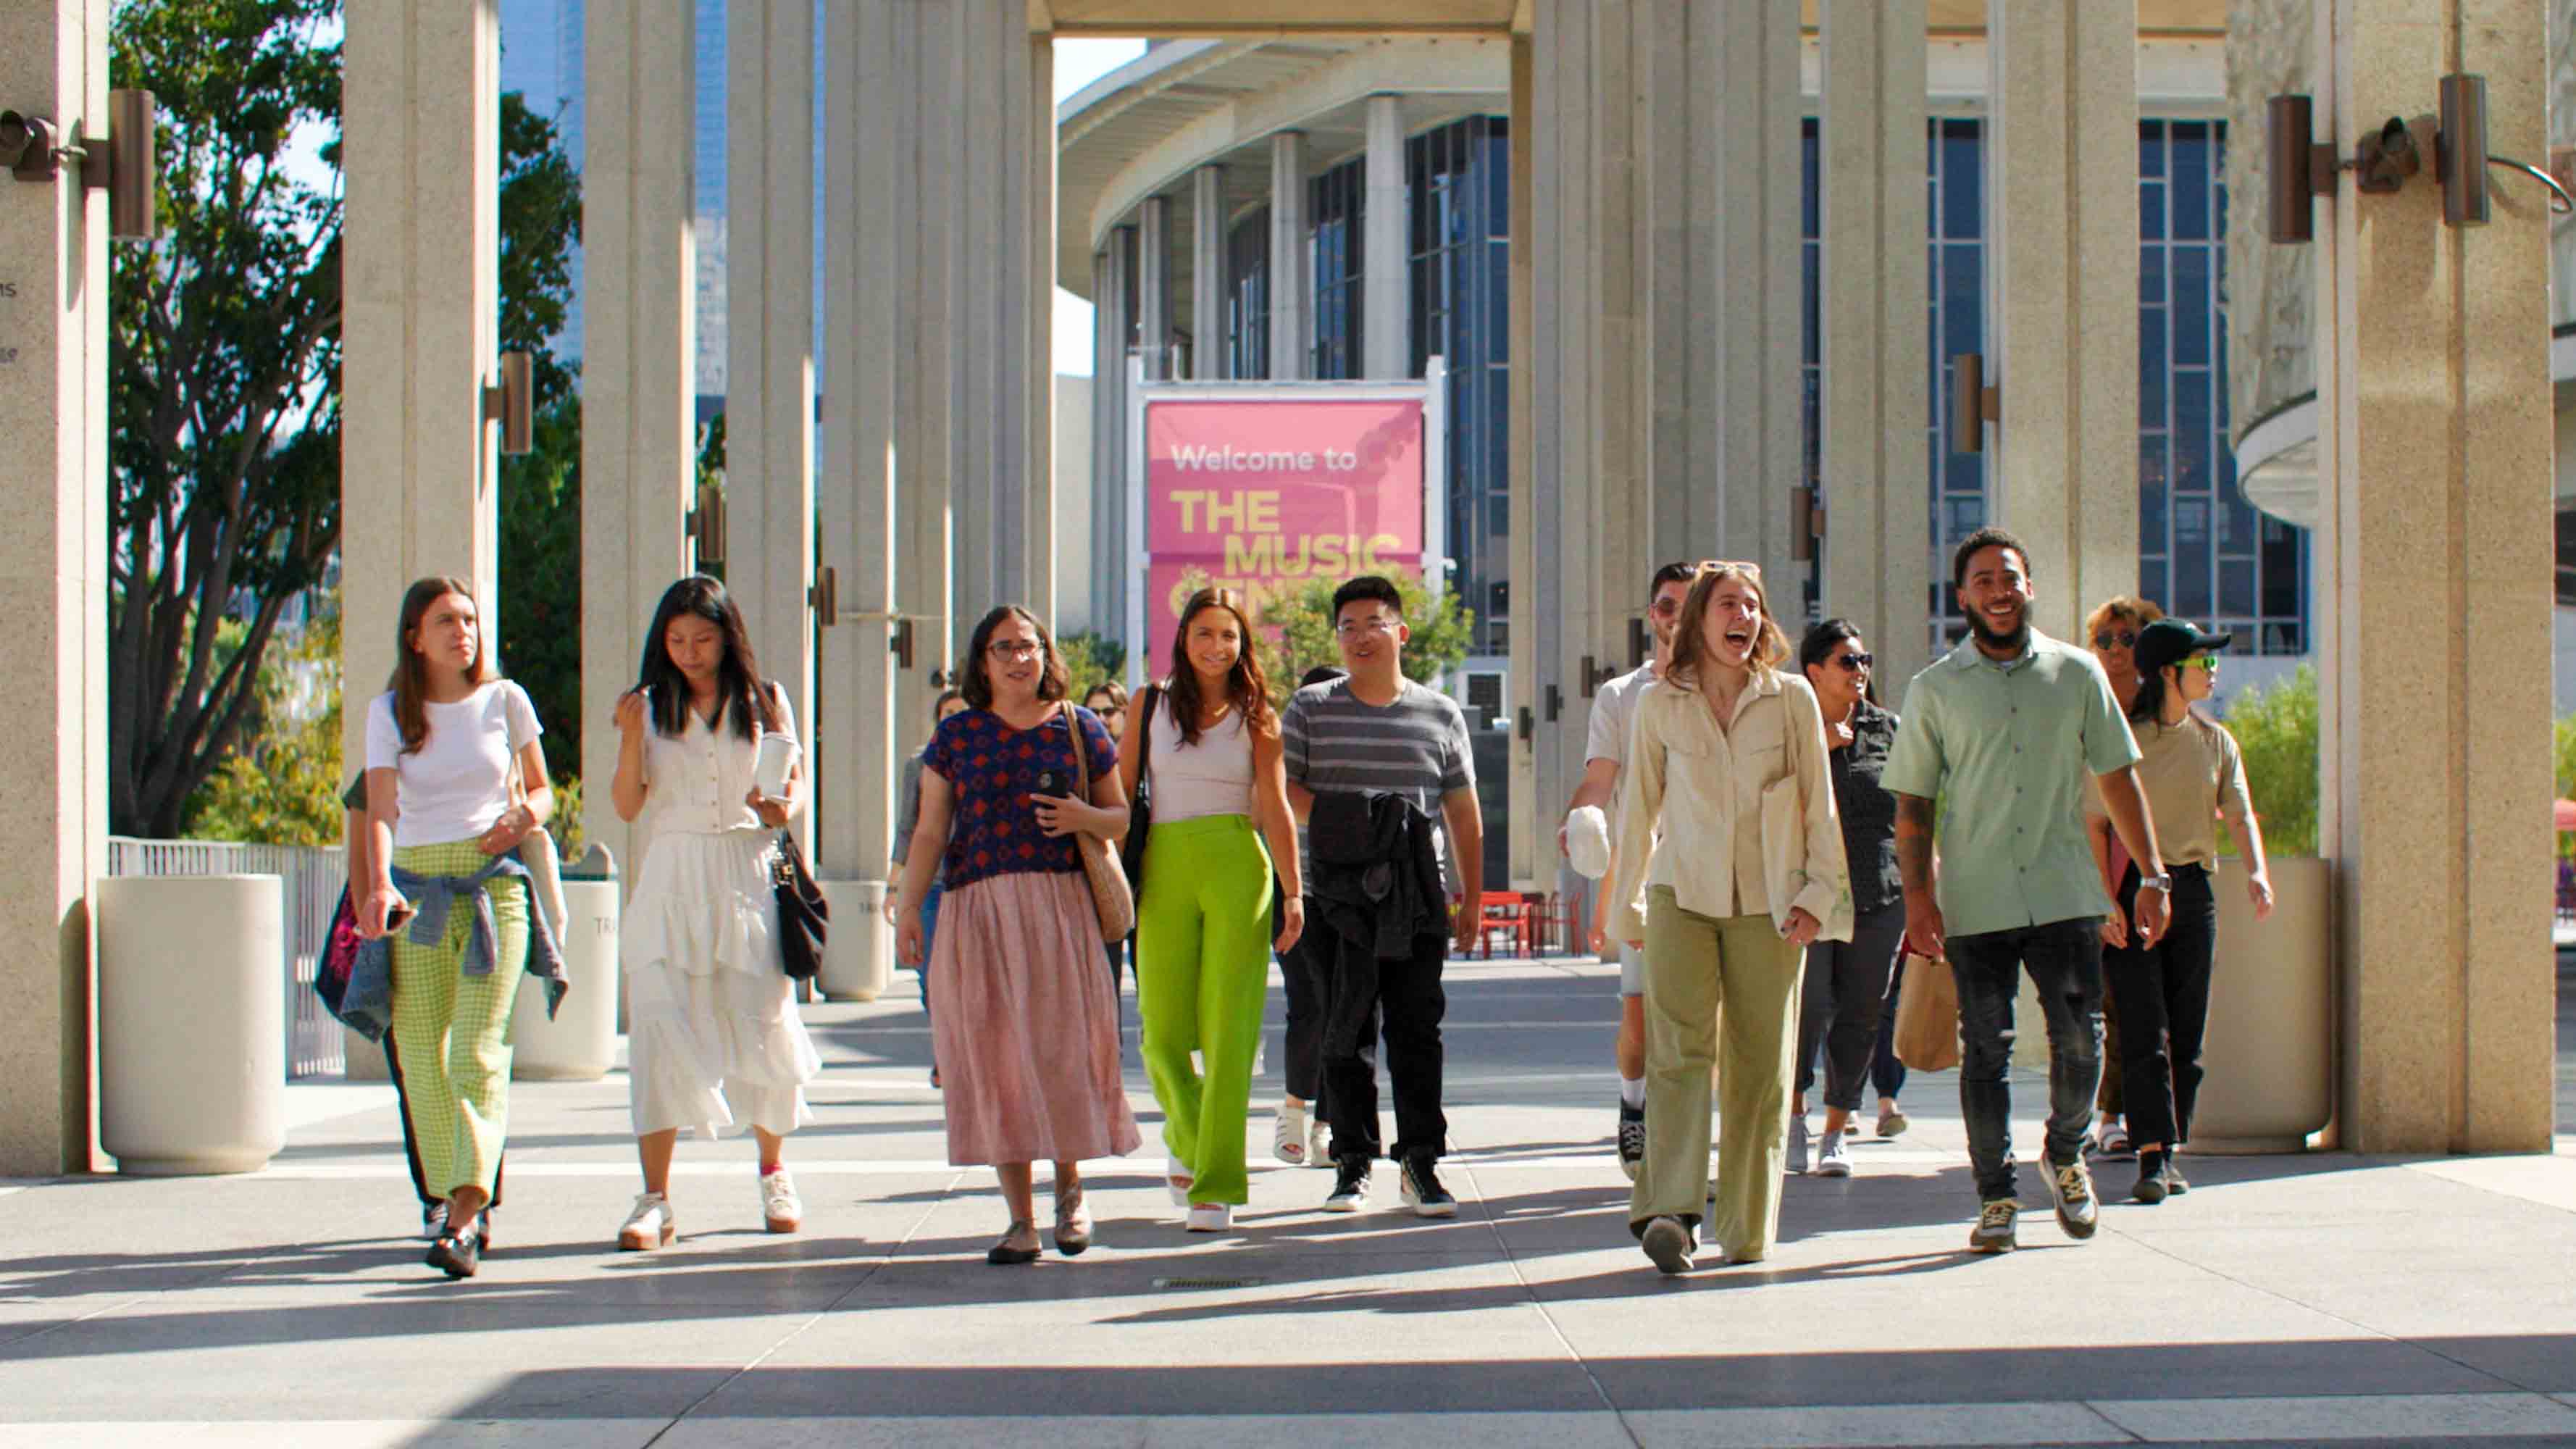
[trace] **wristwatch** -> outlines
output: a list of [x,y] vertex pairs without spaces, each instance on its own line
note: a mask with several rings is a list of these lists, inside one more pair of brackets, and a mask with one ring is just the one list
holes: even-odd
[[2141,875],[2140,890],[2151,889],[2170,895],[2174,884],[2169,872],[2152,876]]

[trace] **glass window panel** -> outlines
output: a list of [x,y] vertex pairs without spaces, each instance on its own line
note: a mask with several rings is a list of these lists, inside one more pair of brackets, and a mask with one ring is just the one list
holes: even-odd
[[2219,611],[2231,614],[2250,614],[2256,609],[2255,566],[2251,559],[2223,559],[2219,565]]
[[2172,249],[2172,299],[2174,339],[2173,362],[2178,366],[2207,366],[2210,362],[2212,306],[2210,263],[2210,248],[2199,246],[2177,246]]
[[1821,246],[1811,241],[1801,246],[1802,292],[1802,362],[1809,367],[1820,365]]
[[1981,246],[1953,244],[1943,247],[1943,277],[1939,296],[1943,315],[1943,354],[1946,358],[1960,353],[1982,351],[1982,305],[1983,301],[1982,250]]
[[2163,126],[2160,122],[2147,121],[2140,124],[2140,152],[2139,173],[2141,177],[2161,177],[2165,175]]
[[2195,549],[2205,560],[2209,541],[2209,505],[2206,500],[2186,497],[2181,497],[2174,500],[2172,512],[2175,553],[2178,558],[2190,556]]
[[2160,431],[2165,428],[2170,372],[2167,363],[2166,312],[2161,308],[2141,308],[2139,316],[2139,426]]
[[2209,411],[2209,373],[2193,370],[2179,370],[2173,376],[2173,408],[2174,482],[2177,490],[2206,493],[2215,485]]
[[1943,121],[1941,170],[1942,188],[1941,235],[1954,239],[1982,238],[1982,141],[1980,124],[1970,120]]
[[1801,153],[1802,190],[1802,237],[1813,238],[1820,237],[1820,132],[1818,119],[1808,118],[1802,122]]
[[1984,454],[1952,451],[1947,455],[1945,467],[1946,491],[1953,495],[1973,495],[1981,498],[1985,484]]
[[[2170,612],[2181,617],[2193,619],[2205,618],[2212,613],[2210,558],[2205,543],[2196,545],[2185,542],[2178,519],[2176,548],[2173,560],[2173,577],[2166,606]],[[2177,504],[2177,514],[2195,505]]]
[[2170,175],[2171,181],[2172,235],[2177,239],[2204,239],[2212,236],[2208,191],[2211,172],[2208,127],[2204,122],[2177,122],[2171,128]]
[[2162,557],[2141,558],[2139,573],[2139,597],[2158,603],[2168,596],[2168,562]]
[[2140,248],[2140,302],[2145,305],[2162,304],[2166,299],[2166,249],[2159,245],[2145,245]]
[[2220,515],[2219,549],[2223,554],[2245,556],[2253,554],[2256,542],[2255,512],[2232,488],[2225,489]]
[[1487,244],[1487,273],[1486,306],[1488,321],[1487,335],[1492,359],[1497,366],[1506,365],[1511,361],[1509,315],[1509,254],[1507,242],[1495,241]]
[[2140,237],[2146,240],[2162,240],[2165,235],[2166,186],[2157,183],[2142,182],[2139,188]]

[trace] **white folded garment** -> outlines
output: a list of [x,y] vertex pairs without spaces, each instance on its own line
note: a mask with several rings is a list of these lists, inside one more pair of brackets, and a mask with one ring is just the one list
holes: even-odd
[[1573,811],[1568,820],[1566,830],[1569,861],[1575,870],[1586,878],[1598,880],[1609,870],[1612,849],[1604,812],[1597,806],[1586,805]]

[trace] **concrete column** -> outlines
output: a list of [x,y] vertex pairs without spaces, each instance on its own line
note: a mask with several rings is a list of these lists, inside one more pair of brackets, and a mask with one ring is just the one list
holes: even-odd
[[[41,1177],[100,1165],[95,1114],[91,892],[106,868],[108,770],[106,684],[108,210],[105,190],[83,190],[76,170],[46,187],[0,180],[0,311],[0,491],[12,523],[0,538],[0,594],[14,623],[8,657],[32,723],[7,751],[10,809],[0,836],[17,869],[4,915],[7,1010],[0,1019],[0,1175]],[[107,129],[109,0],[42,0],[0,13],[0,90],[12,106],[91,131]]]
[[[915,122],[913,77],[920,58],[920,22],[910,11],[883,5],[838,4],[825,9],[827,142],[826,365],[823,417],[826,486],[819,489],[820,559],[837,573],[840,615],[817,638],[813,858],[818,875],[833,880],[884,881],[888,874],[895,763],[926,735],[927,703],[913,711],[888,643],[899,580],[910,579],[914,563],[897,523],[897,491],[934,490],[944,526],[945,455],[915,460],[900,422],[899,396],[917,374],[943,365],[938,357],[915,352],[920,295],[906,285],[907,264],[918,259],[917,219],[873,216],[919,184],[917,151],[901,141]],[[934,581],[941,598],[916,633],[916,650],[937,660],[944,635],[945,549]],[[839,138],[883,138],[880,144],[842,144]]]
[[1115,227],[1095,264],[1094,428],[1091,509],[1093,551],[1099,564],[1092,572],[1093,617],[1105,631],[1124,629],[1131,590],[1142,585],[1130,577],[1128,523],[1126,504],[1129,337],[1126,316],[1133,228]]
[[[1192,293],[1193,375],[1195,380],[1220,380],[1231,375],[1231,361],[1227,344],[1227,310],[1231,284],[1223,166],[1201,166],[1192,175],[1193,248]],[[1095,489],[1102,475],[1094,471]],[[1095,371],[1095,390],[1100,375]]]
[[1308,210],[1306,139],[1301,132],[1280,132],[1271,137],[1271,241],[1269,271],[1269,376],[1277,380],[1300,380],[1311,376],[1311,327],[1312,284]]
[[1853,619],[1880,660],[1881,676],[1899,689],[1928,661],[1932,545],[1924,467],[1927,390],[1921,331],[1928,304],[1925,258],[1926,13],[1923,0],[1824,0],[1822,11],[1823,400],[1822,475],[1829,520],[1822,610]]
[[813,615],[807,601],[815,554],[815,371],[813,353],[814,10],[807,5],[729,6],[727,48],[730,92],[737,99],[728,133],[727,580],[746,612],[761,665],[786,691],[803,735],[813,736]]
[[[1721,12],[1684,0],[1656,0],[1657,26],[1637,39],[1641,54],[1653,60],[1654,98],[1647,106],[1657,182],[1648,189],[1653,243],[1656,413],[1652,484],[1656,547],[1674,558],[1709,552],[1762,564],[1774,610],[1797,632],[1806,566],[1790,561],[1791,491],[1806,475],[1798,360],[1802,354],[1800,7],[1796,0],[1758,0]],[[1662,149],[1688,145],[1688,184],[1668,192]],[[1661,33],[1679,30],[1687,15],[1690,68],[1681,72]],[[1665,207],[1686,197],[1692,210],[1688,224],[1677,229],[1665,220]],[[1643,607],[1640,574],[1623,609]],[[1669,406],[1676,395],[1690,400],[1677,419]],[[1692,298],[1686,310],[1670,305],[1678,294]]]
[[608,725],[617,696],[632,685],[654,606],[668,585],[693,567],[684,519],[694,491],[694,262],[691,132],[695,86],[691,32],[645,0],[585,0],[584,322],[582,619],[584,827],[590,839],[606,843],[633,877],[639,833],[616,818],[609,799],[619,737]]
[[[2358,196],[2348,176],[2316,217],[2322,524],[2315,549],[2325,758],[2320,835],[2337,860],[2342,1145],[2365,1152],[2548,1151],[2553,1115],[2553,961],[2542,931],[2551,882],[2551,831],[2538,806],[2551,795],[2549,658],[2553,428],[2548,360],[2549,224],[2543,191],[2515,174],[2495,169],[2491,225],[2446,228],[2431,164],[2394,195]],[[2391,115],[2422,117],[2436,108],[2438,77],[2456,70],[2485,76],[2489,152],[2527,158],[2545,154],[2545,7],[2499,0],[2319,0],[2318,138],[2344,147]]]
[[[1529,361],[1509,369],[1509,495],[1507,499],[1509,576],[1514,582],[1507,640],[1510,688],[1507,703],[1511,726],[1508,845],[1510,878],[1515,889],[1536,890],[1557,881],[1559,872],[1549,825],[1562,802],[1541,802],[1534,682],[1542,669],[1538,629],[1555,600],[1538,592],[1541,560],[1556,550],[1539,546],[1538,532],[1544,515],[1534,494],[1541,471],[1536,458],[1537,367]],[[1509,346],[1513,359],[1534,359],[1536,277],[1533,262],[1535,228],[1533,146],[1537,53],[1530,34],[1512,36],[1510,112],[1514,142],[1510,147]]]
[[1412,376],[1409,301],[1411,297],[1405,131],[1400,97],[1378,93],[1366,101],[1366,196],[1363,214],[1362,332],[1364,376],[1376,380],[1401,379]]
[[[1051,617],[1054,599],[1052,317],[1055,270],[1055,151],[1051,40],[1031,30],[1026,0],[913,0],[928,35],[938,31],[942,66],[925,69],[919,132],[926,160],[948,173],[950,209],[927,216],[946,255],[955,336],[949,434],[957,498],[955,643],[985,609],[1012,601]],[[990,99],[960,109],[960,95]],[[945,74],[945,90],[929,78]]]
[[2138,552],[2137,188],[2104,182],[2136,171],[2135,16],[2127,5],[2065,5],[2056,0],[1990,0],[1989,89],[1992,117],[1987,148],[1987,255],[1990,374],[2001,388],[2002,420],[1988,517],[2019,534],[2033,551],[2037,626],[2070,641],[2091,604],[2136,589]]
[[1136,345],[1142,357],[1148,382],[1171,378],[1172,307],[1170,209],[1167,197],[1151,196],[1139,203],[1136,222],[1137,270],[1135,281],[1138,291]]
[[496,0],[394,0],[350,12],[344,52],[348,93],[375,99],[345,114],[346,195],[343,426],[343,661],[353,706],[344,712],[343,759],[364,760],[365,709],[395,664],[393,632],[403,593],[413,578],[443,574],[474,582],[487,642],[497,640],[497,431],[483,420],[482,388],[497,379],[499,34]]

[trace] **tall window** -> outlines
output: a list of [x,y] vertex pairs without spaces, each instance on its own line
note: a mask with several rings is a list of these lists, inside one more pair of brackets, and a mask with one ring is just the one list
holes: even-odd
[[1253,211],[1231,229],[1228,240],[1230,290],[1227,302],[1228,338],[1232,365],[1228,375],[1237,379],[1265,379],[1269,377],[1269,275],[1271,210],[1265,205]]
[[1311,377],[1319,380],[1352,379],[1363,376],[1363,215],[1366,187],[1364,157],[1338,166],[1309,182],[1314,309]]
[[2224,267],[2225,253],[2224,124],[2200,121],[2148,122],[2140,125],[2140,591],[2172,613],[2239,634],[2245,652],[2305,653],[2308,550],[2305,531],[2257,513],[2239,492],[2228,418]]
[[1956,544],[1986,523],[1986,454],[1956,452],[1950,422],[1957,383],[1949,361],[1958,354],[1985,352],[1982,125],[1975,119],[1936,119],[1928,126],[1929,277],[1928,330],[1933,346],[1926,361],[1930,407],[1926,427],[1932,518],[1931,613],[1933,649],[1942,650],[1965,625],[1951,586],[1950,558]]
[[1431,355],[1442,355],[1447,372],[1448,452],[1446,487],[1449,551],[1457,563],[1453,581],[1476,618],[1471,647],[1477,654],[1508,651],[1509,599],[1509,131],[1507,118],[1476,115],[1410,139],[1407,148],[1411,312],[1410,376],[1422,376]]

